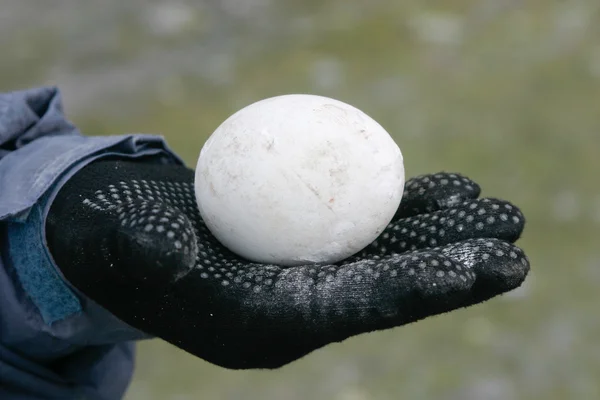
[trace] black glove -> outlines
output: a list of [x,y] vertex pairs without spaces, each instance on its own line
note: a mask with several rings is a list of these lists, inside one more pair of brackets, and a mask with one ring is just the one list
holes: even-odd
[[228,368],[275,368],[295,360],[320,347],[362,333],[404,325],[424,318],[481,302],[518,287],[529,272],[529,263],[523,251],[511,244],[519,238],[524,226],[524,217],[516,207],[503,200],[479,199],[480,189],[476,183],[458,174],[442,173],[417,177],[407,181],[403,199],[395,218],[377,240],[357,255],[335,265],[284,267],[249,262],[229,252],[207,230],[197,210],[193,189],[194,171],[181,166],[112,160],[92,163],[80,171],[62,187],[52,205],[47,222],[48,244],[56,263],[70,282],[85,294],[131,326],[167,341],[207,361]]

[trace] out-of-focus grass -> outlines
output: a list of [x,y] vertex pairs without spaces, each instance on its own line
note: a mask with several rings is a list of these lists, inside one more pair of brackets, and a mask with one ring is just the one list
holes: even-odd
[[[600,399],[600,290],[600,189],[597,175],[600,170],[600,7],[593,1],[541,2],[488,1],[398,2],[380,0],[371,2],[334,1],[298,3],[286,14],[290,21],[276,21],[283,37],[272,38],[272,48],[256,57],[240,57],[223,83],[199,79],[192,74],[172,74],[135,92],[135,107],[121,106],[126,111],[115,116],[102,110],[71,116],[85,134],[139,132],[162,134],[192,168],[204,140],[229,114],[254,101],[277,94],[303,92],[326,95],[354,104],[376,118],[394,137],[403,150],[408,176],[443,170],[460,171],[481,183],[485,195],[509,199],[521,207],[528,220],[523,239],[519,242],[531,259],[532,271],[523,288],[482,305],[433,318],[406,327],[361,336],[327,347],[277,371],[229,371],[217,368],[157,340],[140,344],[136,376],[127,399],[368,399]],[[133,41],[124,48],[136,48]]]

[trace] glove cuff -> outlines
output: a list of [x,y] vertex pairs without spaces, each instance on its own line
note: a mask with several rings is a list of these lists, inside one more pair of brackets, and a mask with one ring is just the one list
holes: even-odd
[[[59,177],[37,200],[29,209],[15,217],[2,221],[6,228],[7,266],[12,272],[13,285],[26,295],[29,305],[20,310],[32,316],[23,316],[34,329],[49,330],[52,336],[61,337],[69,337],[69,341],[74,344],[79,342],[78,336],[84,344],[104,344],[108,342],[115,342],[146,339],[152,336],[133,328],[96,303],[68,282],[55,262],[49,250],[46,235],[46,221],[51,206],[60,189],[80,170],[91,163],[108,158],[117,157],[127,159],[139,159],[143,157],[153,163],[178,163],[178,158],[167,159],[171,152],[159,151],[155,148],[145,149],[133,154],[117,151],[113,148],[84,157],[61,173]],[[95,333],[90,336],[90,329]]]

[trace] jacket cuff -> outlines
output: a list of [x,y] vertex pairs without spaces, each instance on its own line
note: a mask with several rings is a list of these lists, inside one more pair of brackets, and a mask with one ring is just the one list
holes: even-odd
[[[54,325],[56,322],[74,317],[81,320],[80,326],[104,326],[104,329],[120,331],[121,340],[139,339],[145,335],[134,330],[82,294],[66,280],[54,262],[47,245],[45,233],[46,219],[51,205],[56,195],[63,185],[76,173],[90,163],[103,158],[112,157],[135,159],[152,156],[152,162],[184,164],[180,158],[171,151],[160,136],[133,134],[120,136],[102,137],[69,136],[48,138],[46,145],[42,138],[10,154],[1,161],[6,162],[9,157],[19,157],[22,164],[36,160],[37,155],[48,161],[45,166],[37,165],[29,176],[22,176],[23,171],[15,168],[15,182],[32,182],[28,195],[24,193],[22,197],[12,196],[13,202],[4,203],[5,214],[0,216],[0,220],[4,219],[7,223],[9,258],[20,284],[39,312],[45,325]],[[7,211],[7,204],[12,206]],[[33,197],[31,189],[35,190]],[[109,333],[112,337],[114,332]]]

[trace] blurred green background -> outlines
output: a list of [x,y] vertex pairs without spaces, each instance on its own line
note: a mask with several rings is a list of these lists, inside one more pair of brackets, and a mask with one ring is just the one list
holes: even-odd
[[404,152],[407,176],[444,170],[461,172],[481,183],[485,196],[505,197],[521,207],[528,220],[521,244],[531,259],[532,273],[517,291],[472,308],[458,311],[392,330],[359,336],[328,347],[276,371],[230,371],[210,365],[156,339],[140,344],[137,371],[126,400],[183,399],[326,399],[330,400],[425,399],[429,400],[600,399],[600,207],[600,2],[593,0],[539,1],[497,0],[467,1],[322,0],[288,1],[263,0],[131,1],[106,0],[101,2],[0,0],[0,86],[3,91],[53,83],[62,89],[67,114],[86,135],[138,132],[162,134],[192,168],[204,140],[229,114],[254,101],[274,95],[297,92],[320,94],[351,103],[377,119],[394,137]]

